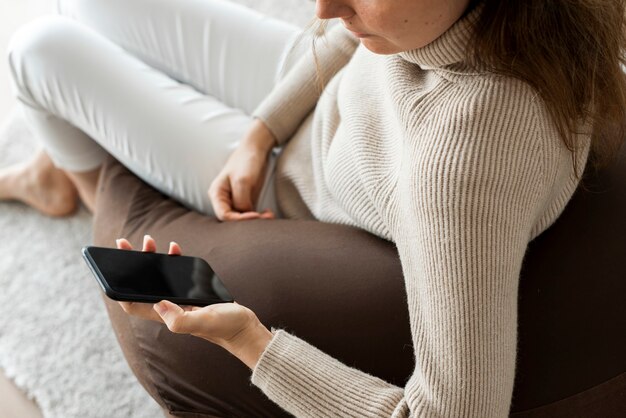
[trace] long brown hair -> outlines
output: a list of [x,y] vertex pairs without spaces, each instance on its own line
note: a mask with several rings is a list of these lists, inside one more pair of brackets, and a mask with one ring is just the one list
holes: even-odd
[[482,7],[468,51],[468,61],[486,66],[495,72],[521,79],[535,88],[546,104],[562,140],[571,152],[575,167],[575,137],[583,122],[591,126],[591,146],[590,163],[597,169],[609,165],[626,139],[626,78],[624,73],[626,36],[625,10],[626,0],[472,0],[470,7]]

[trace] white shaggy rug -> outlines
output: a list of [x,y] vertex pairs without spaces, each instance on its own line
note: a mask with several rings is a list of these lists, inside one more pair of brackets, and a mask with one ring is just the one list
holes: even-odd
[[[91,277],[80,255],[81,247],[91,242],[91,216],[82,208],[76,216],[65,219],[50,219],[18,203],[0,202],[0,367],[30,398],[34,398],[46,418],[97,418],[124,417],[149,418],[162,416],[159,406],[145,392],[127,366],[109,323],[95,280]],[[37,145],[18,113],[13,113],[2,125],[0,132],[0,166],[5,166],[31,156]],[[313,15],[313,2],[306,0],[232,0],[303,26]]]

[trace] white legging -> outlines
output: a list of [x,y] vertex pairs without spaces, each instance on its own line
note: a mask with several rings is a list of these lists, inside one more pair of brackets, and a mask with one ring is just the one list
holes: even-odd
[[[44,16],[20,28],[12,38],[7,52],[13,82],[12,87],[28,125],[58,167],[75,172],[87,171],[99,167],[108,152],[150,185],[187,206],[209,215],[214,213],[206,191],[242,138],[252,120],[250,114],[275,85],[285,63],[288,67],[294,60],[293,54],[287,54],[301,29],[224,0],[58,0],[58,15]],[[278,154],[276,149],[269,157],[269,166],[256,210],[269,208],[278,214],[273,184],[274,165]]]

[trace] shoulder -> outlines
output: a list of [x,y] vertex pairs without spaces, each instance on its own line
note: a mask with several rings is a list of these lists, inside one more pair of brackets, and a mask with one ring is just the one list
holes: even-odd
[[[518,201],[543,199],[553,167],[547,167],[546,158],[547,152],[559,139],[554,132],[546,131],[543,127],[549,123],[549,117],[544,104],[535,90],[526,83],[516,79],[488,74],[480,74],[451,82],[438,94],[428,100],[428,108],[420,125],[407,126],[410,131],[405,133],[402,171],[400,183],[406,197],[423,205],[432,204],[439,207],[451,204],[461,198],[498,202],[502,199],[510,199]],[[494,197],[484,200],[487,193],[494,193]]]
[[544,152],[556,149],[560,139],[547,107],[537,91],[526,82],[510,77],[489,73],[458,76],[454,81],[444,81],[427,94],[413,93],[401,106],[405,108],[397,114],[403,118],[405,145],[414,146],[424,152],[424,146],[431,146],[430,150],[435,151],[444,148],[451,150],[449,145],[467,151],[462,155],[468,158],[480,159],[489,158],[488,149],[495,149],[503,157],[508,153],[537,153],[540,149]]
[[405,137],[412,138],[443,131],[447,134],[458,135],[470,135],[496,139],[502,136],[523,136],[528,140],[530,135],[548,135],[554,137],[550,115],[544,102],[537,91],[530,84],[515,78],[488,72],[473,72],[467,69],[452,67],[444,69],[421,70],[416,66],[399,59],[388,59],[387,64],[387,71],[381,75],[387,79],[388,93],[390,107],[400,127],[405,130]]
[[487,134],[496,134],[504,132],[516,134],[512,130],[518,128],[523,129],[517,133],[527,135],[541,118],[544,123],[548,114],[545,104],[536,90],[526,82],[515,78],[491,73],[480,73],[471,75],[458,75],[452,80],[448,80],[447,93],[441,97],[437,106],[441,111],[450,110],[451,119],[441,118],[442,122],[455,123],[472,122],[475,128]]

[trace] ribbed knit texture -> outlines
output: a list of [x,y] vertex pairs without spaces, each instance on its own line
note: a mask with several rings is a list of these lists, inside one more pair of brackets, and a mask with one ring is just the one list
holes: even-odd
[[[413,374],[403,389],[343,364],[289,333],[278,329],[252,374],[252,382],[283,408],[298,417],[506,417],[509,412],[515,370],[518,278],[527,244],[557,219],[579,183],[572,168],[571,155],[562,143],[538,93],[521,81],[468,67],[463,63],[465,50],[478,9],[464,17],[438,39],[423,48],[385,57],[368,51],[341,26],[331,31],[319,58],[324,77],[329,80],[320,98],[316,88],[315,67],[311,56],[304,57],[255,112],[286,145],[278,165],[277,193],[282,210],[290,218],[308,218],[357,226],[396,243],[403,269],[416,362]],[[584,168],[589,149],[589,134],[580,134],[579,168]]]

